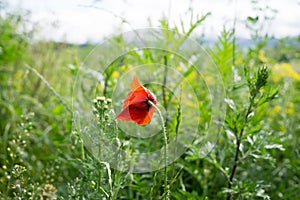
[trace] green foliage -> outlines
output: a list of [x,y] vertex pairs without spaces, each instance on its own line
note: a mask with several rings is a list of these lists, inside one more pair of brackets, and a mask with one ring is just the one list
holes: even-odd
[[[273,159],[268,156],[266,152],[258,156],[259,152],[263,152],[261,148],[269,145],[266,137],[257,137],[253,141],[251,137],[256,136],[260,136],[260,134],[268,135],[267,131],[264,128],[263,124],[260,123],[260,119],[265,111],[260,108],[266,103],[276,98],[278,91],[276,90],[271,93],[269,92],[262,92],[262,88],[266,86],[270,71],[265,66],[258,69],[258,72],[252,77],[250,76],[248,67],[244,67],[245,76],[249,90],[248,106],[247,106],[241,110],[234,110],[232,115],[230,110],[229,112],[228,117],[230,118],[225,121],[225,128],[226,132],[234,135],[234,145],[236,150],[234,155],[234,163],[229,176],[227,177],[228,181],[228,186],[226,190],[225,190],[228,194],[227,199],[231,199],[234,194],[240,196],[257,196],[261,195],[261,191],[264,191],[264,186],[260,187],[256,187],[251,190],[245,190],[247,195],[244,194],[244,187],[248,187],[251,182],[247,183],[240,181],[235,182],[234,179],[237,168],[240,162],[244,164],[247,161],[241,162],[252,156],[257,158],[269,160]],[[250,146],[244,145],[245,137],[247,138],[247,143],[250,143]],[[232,184],[237,184],[238,186],[233,189]],[[257,186],[259,184],[254,182],[253,185]],[[242,153],[242,158],[238,157]],[[235,103],[233,100],[231,102]],[[265,195],[266,197],[269,195]]]
[[232,71],[231,70],[234,65],[234,55],[235,57],[234,48],[234,43],[233,45],[234,36],[233,31],[228,31],[224,29],[221,33],[221,34],[218,38],[218,43],[215,44],[215,49],[210,52],[214,60],[219,67],[222,78],[225,79],[225,83],[228,83],[233,78],[232,73],[228,73],[228,71]]
[[19,29],[22,22],[22,20],[21,16],[10,14],[8,16],[4,17],[0,15],[0,66],[5,65],[9,63],[21,60],[24,55],[24,52],[27,45],[27,41],[26,34],[20,32]]

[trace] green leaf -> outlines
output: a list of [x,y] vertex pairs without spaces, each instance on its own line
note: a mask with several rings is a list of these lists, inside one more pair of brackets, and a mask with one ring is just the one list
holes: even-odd
[[285,149],[282,144],[268,144],[270,145],[266,145],[265,148],[268,149],[278,149],[282,151],[286,150]]
[[259,19],[259,17],[258,16],[254,17],[252,17],[248,16],[247,19],[249,21],[253,23],[256,23]]
[[235,104],[233,100],[229,98],[225,98],[224,100],[231,109],[235,111],[236,109],[236,108]]

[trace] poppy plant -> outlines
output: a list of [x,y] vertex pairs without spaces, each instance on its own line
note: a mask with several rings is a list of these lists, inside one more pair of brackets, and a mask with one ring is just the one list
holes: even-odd
[[142,125],[148,124],[151,120],[152,117],[156,110],[155,109],[151,104],[152,102],[155,106],[156,104],[156,98],[154,94],[148,89],[141,85],[141,84],[136,76],[135,76],[132,81],[130,87],[131,85],[131,90],[127,95],[124,101],[123,105],[122,110],[115,118],[115,119],[119,119],[123,121],[133,121],[137,124]]

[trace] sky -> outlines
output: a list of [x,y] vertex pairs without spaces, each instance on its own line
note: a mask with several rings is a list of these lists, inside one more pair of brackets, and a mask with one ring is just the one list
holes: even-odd
[[[200,27],[196,29],[194,34],[203,34],[208,38],[216,38],[224,28],[224,26],[228,29],[233,27],[234,19],[236,19],[236,36],[243,38],[250,38],[250,33],[244,23],[248,16],[253,17],[259,16],[259,20],[268,17],[274,17],[274,19],[265,21],[260,33],[267,33],[278,38],[288,36],[296,36],[300,34],[300,0],[257,0],[258,4],[252,4],[250,0],[8,0],[9,8],[14,11],[30,11],[28,16],[30,23],[35,24],[38,30],[36,35],[36,39],[44,39],[74,43],[99,42],[105,37],[109,37],[115,34],[141,28],[155,27],[159,27],[159,20],[166,16],[172,28],[176,25],[180,27],[180,20],[184,22],[184,27],[188,29],[191,18],[191,7],[193,12],[193,21],[195,21],[197,13],[200,16],[210,12],[211,14]],[[276,9],[275,13],[270,9]]]

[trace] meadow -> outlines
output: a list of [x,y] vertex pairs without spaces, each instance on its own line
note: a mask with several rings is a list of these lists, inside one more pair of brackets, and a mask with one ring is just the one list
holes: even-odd
[[[11,13],[0,17],[0,191],[0,199],[206,199],[300,199],[300,115],[299,111],[300,95],[300,37],[274,38],[266,33],[260,32],[266,18],[247,17],[244,22],[252,36],[250,45],[241,44],[235,34],[235,27],[224,28],[216,41],[206,44],[205,37],[192,34],[210,15],[192,15],[189,29],[169,24],[168,19],[161,19],[161,29],[134,30],[123,35],[114,35],[99,45],[95,44],[78,45],[51,41],[32,41],[34,32],[20,32],[20,27],[27,25],[22,15]],[[155,94],[157,103],[153,117],[149,125],[143,126],[127,121],[116,120],[115,116],[121,111],[124,99],[130,90],[130,83],[136,74],[141,83]],[[147,152],[158,152],[148,156]]]

